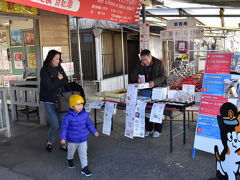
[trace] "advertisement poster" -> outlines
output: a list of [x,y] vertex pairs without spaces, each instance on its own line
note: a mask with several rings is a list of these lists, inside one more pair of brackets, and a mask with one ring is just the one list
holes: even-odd
[[14,63],[15,69],[23,69],[22,56],[22,52],[15,52],[14,55]]
[[34,33],[30,32],[25,32],[24,35],[24,40],[26,45],[34,45],[35,43],[35,37]]
[[63,68],[65,73],[66,73],[67,76],[71,76],[74,75],[74,66],[73,62],[67,62],[65,63],[61,63],[62,68]]
[[9,39],[8,35],[7,30],[4,30],[0,29],[0,46],[8,46],[9,44]]
[[137,99],[137,95],[139,87],[138,84],[128,84],[127,92],[126,103],[136,104]]
[[209,116],[203,115],[199,115],[198,118],[197,126],[197,130],[196,131],[197,135],[207,137],[209,138],[220,139],[220,131],[218,125],[217,117],[215,116]]
[[154,103],[152,107],[150,116],[150,120],[149,120],[150,122],[159,123],[161,124],[163,119],[163,114],[165,106],[165,104],[155,103]]
[[136,137],[140,137],[144,138],[145,136],[145,110],[147,103],[139,101],[138,101],[135,109],[134,126],[133,136]]
[[110,136],[112,123],[112,118],[114,111],[114,109],[116,105],[116,103],[108,102],[105,103],[104,115],[103,126],[102,133]]
[[141,1],[135,0],[124,1],[122,0],[115,1],[95,0],[88,1],[84,0],[66,0],[62,1],[58,0],[20,0],[22,1],[16,0],[8,0],[9,2],[13,2],[41,9],[71,16],[81,17],[93,19],[99,19],[111,21],[121,23],[135,23],[139,21],[139,16]]
[[233,53],[208,53],[207,55],[206,62],[206,66],[205,73],[220,74],[230,74],[230,68],[233,55]]
[[124,136],[128,137],[129,138],[133,139],[134,125],[135,110],[136,104],[131,104],[127,103],[126,106],[126,112],[125,127],[125,131]]
[[200,109],[199,114],[205,115],[214,116],[220,115],[220,111],[219,113],[220,108],[223,103],[228,102],[228,98],[225,98],[221,96],[210,95],[202,94],[201,102],[200,105]]
[[187,61],[188,61],[189,53],[189,43],[190,42],[181,40],[179,41],[175,41],[175,55],[174,57],[176,62]]
[[205,73],[204,76],[202,88],[202,94],[207,94],[212,95],[223,96],[224,94],[224,79],[230,79],[231,75],[229,74],[209,74]]
[[22,44],[22,31],[18,30],[13,30],[15,31],[11,31],[11,46],[21,46]]
[[15,80],[15,77],[13,76],[5,76],[3,77],[4,87],[10,87],[10,83],[8,82],[13,81]]
[[29,68],[35,69],[36,67],[36,54],[34,53],[27,53],[28,67]]
[[9,71],[10,69],[10,61],[8,61],[8,46],[0,46],[0,69],[3,71]]
[[231,72],[240,73],[240,53],[234,53],[231,63],[231,71],[230,69]]

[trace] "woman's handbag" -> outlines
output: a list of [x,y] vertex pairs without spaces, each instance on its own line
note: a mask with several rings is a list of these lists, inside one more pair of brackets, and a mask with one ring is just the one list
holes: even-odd
[[[82,96],[84,99],[85,101],[85,95],[82,87],[75,82],[71,82],[69,83],[60,89],[60,93],[58,95],[56,106],[58,112],[63,113],[68,111],[69,105],[69,100],[70,96],[74,94],[78,94]],[[79,88],[76,88],[76,86],[77,84],[78,85],[77,87]]]
[[56,105],[57,111],[62,113],[67,112],[67,111],[69,107],[69,99],[72,94],[79,94],[79,92],[75,92],[72,91],[68,92],[61,92],[58,96]]

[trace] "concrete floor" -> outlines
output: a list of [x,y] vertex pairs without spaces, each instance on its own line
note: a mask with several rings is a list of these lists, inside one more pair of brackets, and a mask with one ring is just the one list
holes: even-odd
[[[91,136],[88,143],[89,161],[89,167],[93,174],[93,177],[84,177],[80,172],[80,166],[77,153],[74,160],[77,168],[72,169],[68,169],[65,162],[67,154],[59,149],[59,142],[55,142],[52,154],[45,151],[45,144],[48,128],[40,126],[33,122],[29,123],[15,123],[12,125],[13,137],[9,139],[4,138],[0,136],[0,180],[74,180],[87,178],[101,180],[146,180],[205,180],[211,177],[215,176],[215,160],[214,155],[205,152],[197,151],[195,160],[191,158],[191,153],[193,145],[195,127],[197,123],[191,122],[190,127],[187,131],[187,140],[184,146],[182,142],[182,134],[173,139],[173,153],[169,153],[169,121],[164,121],[162,135],[158,138],[138,138],[130,139],[123,136],[124,132],[124,127],[125,115],[124,111],[119,111],[114,117],[114,126],[110,137],[102,134],[98,138]],[[177,120],[173,122],[174,130],[174,134],[178,133],[182,128],[182,121]],[[102,124],[98,124],[98,129],[101,133]],[[98,120],[102,117],[102,113],[98,113]],[[34,115],[30,118],[34,119]]]

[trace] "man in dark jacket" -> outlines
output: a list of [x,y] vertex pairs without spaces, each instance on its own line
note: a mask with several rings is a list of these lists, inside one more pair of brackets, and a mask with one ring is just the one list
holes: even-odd
[[[139,75],[145,75],[145,81],[150,83],[149,84],[150,88],[157,87],[155,86],[160,86],[160,87],[165,85],[166,79],[164,68],[161,61],[158,59],[152,56],[150,51],[146,49],[142,50],[140,54],[141,60],[137,65],[133,71],[131,75],[131,78],[132,82],[139,83],[143,83],[142,79],[139,79]],[[149,122],[149,118],[145,117],[145,136],[150,136],[148,135],[153,134],[153,137],[159,137],[161,133],[162,129],[162,124]],[[151,97],[152,91],[152,89],[145,89],[141,91],[141,95]]]

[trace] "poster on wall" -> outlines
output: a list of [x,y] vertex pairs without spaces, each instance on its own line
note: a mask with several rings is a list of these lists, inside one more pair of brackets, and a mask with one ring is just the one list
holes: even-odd
[[14,81],[15,79],[15,77],[13,76],[4,76],[3,79],[4,87],[9,87],[10,85],[10,81]]
[[27,53],[28,64],[28,68],[32,68],[32,69],[36,68],[36,54],[34,53]]
[[175,57],[174,55],[175,61],[179,62],[184,61],[188,61],[189,55],[189,42],[187,41],[181,40],[177,40],[179,41],[175,41]]
[[22,54],[22,52],[16,52],[12,55],[14,55],[14,63],[15,69],[23,69]]
[[34,45],[35,43],[35,37],[34,33],[30,32],[25,32],[24,35],[24,41],[26,45]]
[[11,46],[21,46],[22,44],[22,31],[18,30],[13,30],[15,31],[11,31]]
[[0,29],[0,46],[9,46],[9,39],[7,30]]
[[9,71],[10,69],[10,61],[8,59],[8,46],[0,46],[0,70],[3,71]]

